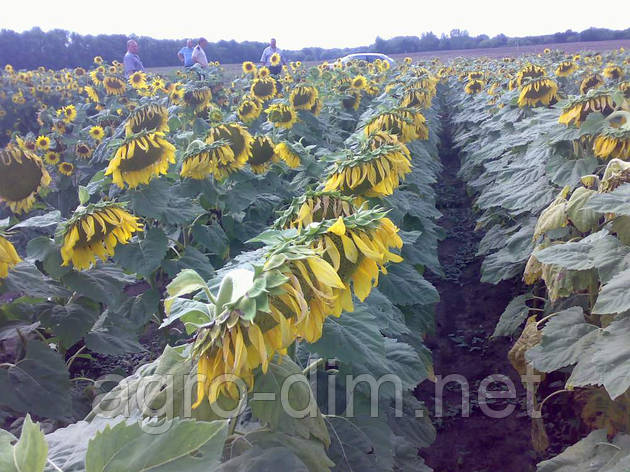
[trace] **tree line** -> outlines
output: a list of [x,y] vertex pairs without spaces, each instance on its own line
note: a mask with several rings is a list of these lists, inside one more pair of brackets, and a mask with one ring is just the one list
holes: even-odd
[[[176,52],[184,45],[185,40],[157,39],[142,36],[108,35],[81,35],[58,29],[46,32],[36,27],[20,33],[6,29],[0,30],[0,65],[10,64],[19,69],[31,69],[41,66],[56,69],[67,67],[90,67],[94,56],[100,55],[108,62],[115,60],[121,61],[126,49],[126,41],[132,37],[139,42],[141,59],[146,67],[179,65]],[[534,45],[538,44],[625,39],[630,39],[630,28],[623,30],[611,30],[603,28],[590,28],[581,32],[569,30],[549,35],[518,37],[510,37],[500,34],[491,38],[486,35],[470,36],[466,30],[455,29],[438,37],[433,32],[424,33],[419,36],[400,36],[389,39],[377,37],[374,43],[368,46],[353,48],[327,48],[311,47],[285,52],[289,60],[316,61],[334,59],[353,52],[379,52],[389,54],[461,49]],[[267,43],[252,41],[239,42],[233,40],[209,43],[206,49],[208,58],[225,64],[242,62],[248,60],[257,61]]]

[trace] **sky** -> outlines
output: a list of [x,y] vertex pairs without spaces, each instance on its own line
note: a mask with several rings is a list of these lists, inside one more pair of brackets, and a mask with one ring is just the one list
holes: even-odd
[[308,2],[293,0],[252,1],[248,0],[198,1],[155,1],[106,0],[95,2],[80,0],[3,0],[0,29],[10,29],[20,32],[38,26],[45,31],[58,28],[84,34],[132,34],[171,39],[204,36],[210,41],[229,40],[267,41],[276,36],[279,48],[298,49],[305,47],[353,47],[370,45],[378,35],[385,39],[402,35],[420,36],[422,32],[432,31],[439,36],[456,28],[467,31],[473,36],[478,34],[517,36],[548,34],[569,29],[580,31],[591,26],[622,30],[630,27],[630,2],[626,0],[600,0],[596,2],[581,0],[534,0],[508,1],[504,0],[430,1],[372,0],[352,1],[314,0]]

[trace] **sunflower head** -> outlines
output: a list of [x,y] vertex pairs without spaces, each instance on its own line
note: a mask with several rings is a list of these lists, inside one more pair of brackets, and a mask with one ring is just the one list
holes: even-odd
[[237,114],[240,120],[246,123],[253,121],[260,116],[262,110],[262,106],[258,100],[252,97],[253,98],[245,98],[239,105],[237,110]]
[[276,127],[288,129],[292,128],[297,121],[297,113],[291,105],[280,103],[269,106],[266,110],[268,121]]
[[102,82],[106,92],[109,95],[115,95],[115,96],[124,94],[126,89],[126,85],[124,81],[115,76],[105,76]]
[[532,64],[528,64],[520,70],[517,76],[517,83],[520,88],[526,79],[534,79],[546,76],[546,71],[543,67]]
[[315,87],[309,86],[296,86],[291,92],[289,99],[290,104],[297,110],[309,110],[312,108],[319,96],[318,91]]
[[603,73],[604,77],[605,77],[612,80],[619,80],[623,78],[624,74],[624,72],[622,68],[616,65],[612,64],[611,64],[604,68]]
[[360,90],[354,89],[348,89],[347,91],[343,92],[342,99],[341,99],[343,107],[347,110],[352,110],[356,111],[360,108],[361,100],[362,96]]
[[589,90],[599,88],[604,84],[604,80],[602,76],[598,74],[593,74],[588,76],[583,79],[580,85],[580,94],[586,94]]
[[89,145],[83,142],[78,142],[75,147],[75,151],[78,157],[83,159],[87,159],[91,156],[92,152],[92,150]]
[[102,127],[97,125],[98,126],[92,126],[89,131],[89,136],[97,142],[99,142],[103,139],[105,135],[105,131]]
[[[131,86],[135,89],[142,89],[147,87],[146,74],[142,71],[136,71],[130,75],[128,81]],[[115,66],[114,68],[114,74],[115,72]]]
[[275,147],[275,154],[287,164],[290,168],[294,168],[298,167],[301,163],[301,158],[299,152],[293,148],[296,147],[300,144],[291,145],[286,142],[279,142]]
[[0,279],[6,278],[10,269],[11,269],[21,261],[21,259],[18,254],[11,242],[6,239],[0,234]]
[[12,212],[18,214],[29,211],[33,205],[35,197],[40,190],[50,184],[51,179],[41,159],[30,151],[21,149],[14,145],[10,145],[0,151],[0,202],[4,201],[8,205]]
[[541,78],[531,79],[521,86],[521,90],[518,101],[519,107],[526,107],[524,106],[534,107],[540,104],[547,106],[556,102],[557,102],[557,94],[558,88],[555,81],[546,77],[539,77]]
[[201,111],[207,108],[212,98],[212,93],[210,88],[206,87],[200,87],[198,88],[188,88],[184,93],[183,99],[186,105],[193,108],[196,111]]
[[485,84],[482,80],[472,79],[473,80],[468,80],[468,81],[465,86],[465,92],[470,95],[479,93],[484,89],[485,85]]
[[368,82],[366,78],[362,75],[356,75],[351,81],[351,85],[352,89],[361,90],[367,87]]
[[43,151],[48,150],[50,146],[50,137],[41,135],[35,140],[37,148]]
[[117,244],[126,244],[135,232],[142,231],[142,227],[137,218],[126,211],[122,205],[111,202],[103,202],[78,208],[68,222],[60,228],[60,234],[63,239],[61,254],[64,266],[72,264],[76,270],[86,270],[96,263],[97,257],[104,261],[109,257],[113,256]]
[[399,142],[404,143],[417,139],[428,139],[428,129],[425,118],[419,111],[412,109],[398,108],[375,116],[365,125],[365,133],[367,137],[380,131],[397,137]]
[[615,104],[609,90],[596,89],[590,91],[585,95],[579,96],[569,101],[567,105],[563,108],[563,112],[559,118],[558,122],[568,126],[572,124],[578,127],[583,123],[587,116],[593,112],[599,112],[606,116],[610,115],[615,109]]
[[60,153],[55,151],[50,150],[45,153],[44,158],[45,163],[49,165],[55,165],[59,163],[61,157]]
[[98,65],[104,64],[103,63],[103,58],[100,56],[96,56],[93,58],[93,62]]
[[555,70],[555,75],[559,77],[567,77],[573,74],[577,69],[577,64],[573,61],[564,61],[559,64]]
[[257,71],[256,76],[261,79],[266,78],[270,76],[270,72],[268,68],[264,66],[261,66]]
[[170,163],[175,163],[175,147],[166,140],[163,132],[154,132],[150,133],[144,133],[129,139],[119,147],[114,156],[110,161],[104,175],[112,175],[113,182],[121,188],[127,184],[130,188],[134,188],[141,184],[147,184],[153,177],[166,174]]
[[251,156],[252,143],[253,139],[249,132],[242,126],[237,123],[229,123],[211,127],[205,140],[206,144],[225,144],[217,146],[210,156],[212,164],[211,170],[216,180],[224,180],[227,176],[243,167]]
[[250,93],[255,97],[262,102],[269,100],[275,96],[277,92],[275,79],[271,77],[261,77],[259,72],[259,78],[255,79],[252,83]]
[[169,132],[168,121],[168,112],[167,107],[153,103],[152,103],[136,109],[131,113],[125,125],[126,136],[130,136],[139,133],[142,131]]
[[627,160],[630,156],[630,131],[624,128],[619,128],[607,127],[595,137],[593,144],[593,151],[596,157],[603,159],[610,159],[608,158]]
[[253,138],[252,143],[251,157],[249,159],[249,164],[253,172],[257,174],[263,174],[267,172],[272,163],[279,161],[279,157],[276,153],[274,144],[270,138],[266,136],[257,136]]
[[57,110],[57,116],[63,120],[66,124],[70,124],[76,119],[77,115],[77,111],[75,106],[71,104],[63,107]]
[[255,74],[256,72],[256,67],[253,62],[249,61],[246,61],[242,63],[242,70],[244,74]]
[[281,61],[281,57],[279,53],[278,54],[277,52],[272,54],[269,60],[271,65],[274,66],[275,66],[279,65]]
[[74,172],[74,166],[72,163],[66,162],[62,162],[57,165],[57,167],[58,171],[62,174],[66,176],[71,176]]

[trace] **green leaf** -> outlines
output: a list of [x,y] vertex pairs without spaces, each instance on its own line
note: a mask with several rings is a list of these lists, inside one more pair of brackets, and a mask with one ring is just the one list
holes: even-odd
[[264,449],[258,446],[255,446],[248,449],[240,455],[229,457],[227,461],[222,463],[215,472],[267,472],[273,470],[283,470],[295,472],[311,472],[307,467],[293,451],[288,448],[281,446],[271,447]]
[[43,325],[51,329],[55,336],[59,337],[63,346],[67,348],[79,341],[90,329],[94,325],[100,313],[93,308],[79,303],[72,303],[67,305],[49,304],[44,307],[40,312],[39,318]]
[[414,267],[408,264],[401,263],[399,264],[393,264],[388,267],[388,274],[379,279],[379,290],[385,295],[396,305],[404,305],[437,303],[439,300],[438,292],[432,284],[422,277]]
[[528,293],[516,297],[512,299],[500,317],[499,321],[496,326],[492,337],[507,336],[513,336],[526,319],[529,313],[529,307],[526,302],[532,299],[532,293]]
[[598,193],[592,196],[585,205],[586,208],[602,214],[607,213],[614,213],[617,215],[621,215],[630,216],[630,184],[627,183],[620,186],[611,192],[607,193]]
[[592,311],[595,314],[607,314],[622,313],[630,308],[630,269],[626,269],[616,275],[605,285],[601,289]]
[[90,350],[104,354],[115,355],[143,351],[144,347],[138,342],[138,338],[136,334],[124,328],[115,326],[95,326],[90,332],[85,335],[85,343]]
[[81,205],[85,205],[89,202],[90,196],[90,194],[87,187],[83,186],[79,186],[78,193],[79,201]]
[[150,278],[151,274],[159,267],[167,252],[168,248],[168,240],[162,229],[155,227],[147,230],[143,239],[123,245],[117,246],[114,260],[119,264],[130,271],[141,275],[146,278]]
[[570,198],[566,209],[569,220],[580,232],[585,233],[592,231],[597,228],[601,216],[596,212],[586,207],[589,200],[593,195],[598,195],[595,191],[587,189],[583,187],[578,187],[573,192]]
[[163,267],[169,275],[174,276],[182,270],[187,268],[192,269],[199,273],[200,276],[206,280],[213,278],[214,270],[207,256],[194,247],[192,246],[187,246],[180,258],[164,261],[162,265]]
[[203,209],[189,198],[180,196],[180,186],[169,183],[167,179],[163,178],[159,179],[153,179],[149,184],[138,189],[129,191],[131,206],[135,214],[148,218],[154,218],[166,223],[174,225],[189,223],[198,216],[204,213]]
[[13,226],[12,229],[29,228],[35,228],[40,229],[49,228],[58,225],[61,221],[61,214],[59,210],[55,210],[40,216],[35,216],[27,219]]
[[560,454],[548,460],[541,462],[537,465],[537,472],[623,472],[630,469],[630,436],[625,434],[618,434],[609,442],[605,429],[591,431],[588,436],[568,448]]
[[223,421],[205,422],[175,419],[168,430],[160,434],[152,434],[144,431],[138,423],[128,424],[122,422],[113,427],[108,426],[89,442],[86,458],[86,472],[115,472],[174,471],[210,470],[218,464],[227,433],[227,423]]
[[73,290],[94,300],[108,305],[120,301],[123,296],[123,289],[125,285],[135,282],[135,278],[129,276],[124,273],[120,267],[107,263],[99,263],[93,268],[83,271],[72,271],[62,277],[62,282]]
[[[309,385],[307,378],[302,374],[302,370],[288,356],[281,356],[274,359],[269,365],[267,373],[258,372],[255,377],[252,393],[252,399],[249,404],[253,415],[258,418],[261,422],[269,424],[272,431],[280,431],[292,436],[298,436],[305,439],[314,437],[326,445],[331,444],[327,429]],[[297,411],[304,412],[304,416],[296,418],[291,415],[288,408]],[[291,387],[285,391],[286,399],[282,399],[283,388],[288,388],[287,385]],[[272,395],[272,400],[266,399]]]
[[195,241],[203,246],[207,250],[223,258],[229,248],[229,241],[225,233],[219,224],[204,225],[197,223],[192,228],[192,234]]
[[27,244],[26,249],[28,258],[38,261],[43,261],[47,257],[53,252],[58,250],[51,238],[45,236],[41,236],[31,239]]
[[[185,324],[187,333],[191,334],[195,329],[194,325],[198,325],[207,323],[213,318],[210,310],[213,306],[194,300],[179,298],[174,298],[169,304],[168,317],[164,319],[159,328],[160,329],[170,325],[175,321],[179,319]],[[188,326],[191,322],[194,326]]]
[[555,184],[561,187],[566,185],[575,186],[580,182],[580,178],[584,175],[592,174],[599,164],[598,160],[593,157],[587,157],[580,159],[566,159],[563,155],[556,153],[552,153],[546,165],[546,169],[550,180]]
[[72,295],[55,281],[47,277],[38,270],[36,266],[26,262],[21,262],[9,271],[7,278],[0,281],[0,285],[5,291],[16,292],[26,295],[39,298],[58,297],[68,297]]
[[69,417],[72,411],[69,376],[64,361],[58,353],[51,350],[47,345],[40,341],[31,340],[26,343],[26,356],[8,369],[0,369],[0,404],[18,412],[29,412],[38,416],[60,419]]
[[178,297],[192,293],[202,289],[207,290],[208,288],[206,282],[197,272],[192,269],[184,269],[175,276],[175,278],[166,286],[169,297]]
[[16,467],[19,472],[42,472],[47,461],[48,445],[43,434],[38,425],[34,424],[31,420],[30,414],[27,414],[23,424],[21,435],[14,447],[14,458]]

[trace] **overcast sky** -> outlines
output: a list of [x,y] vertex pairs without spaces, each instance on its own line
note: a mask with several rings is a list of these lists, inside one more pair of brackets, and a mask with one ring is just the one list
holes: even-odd
[[225,39],[265,41],[272,36],[276,37],[280,48],[297,49],[308,46],[331,47],[351,47],[371,44],[377,35],[385,39],[400,35],[418,35],[430,30],[439,35],[455,28],[468,30],[471,35],[486,34],[491,36],[501,33],[511,36],[547,34],[568,29],[580,31],[591,26],[624,29],[630,27],[630,0],[587,1],[583,0],[530,0],[510,1],[503,0],[431,1],[369,0],[355,1],[333,0],[306,1],[292,0],[250,1],[238,0],[204,1],[159,1],[105,0],[96,2],[83,0],[3,0],[0,28],[23,31],[39,25],[44,31],[59,28],[85,34],[133,34],[172,39],[203,35],[211,42]]

